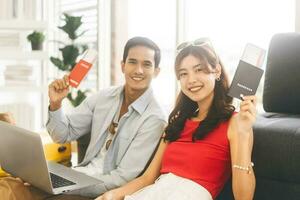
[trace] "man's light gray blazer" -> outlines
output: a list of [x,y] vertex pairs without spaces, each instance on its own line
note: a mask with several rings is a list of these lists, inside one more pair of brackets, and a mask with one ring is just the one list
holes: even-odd
[[[156,147],[165,127],[166,123],[162,110],[155,99],[151,88],[149,88],[135,101],[129,106],[128,111],[119,121],[118,130],[117,134],[108,151],[104,161],[103,172],[99,171],[96,178],[104,181],[104,184],[96,185],[80,191],[79,194],[85,196],[94,197],[108,190],[122,185],[138,176],[145,166]],[[55,142],[63,143],[74,140],[85,134],[91,133],[91,139],[85,156],[80,166],[86,166],[96,155],[104,144],[107,134],[107,130],[113,119],[116,113],[124,91],[124,86],[112,87],[101,91],[94,95],[89,97],[69,115],[64,115],[61,109],[53,112],[49,112],[49,119],[47,123],[47,129],[50,135]]]

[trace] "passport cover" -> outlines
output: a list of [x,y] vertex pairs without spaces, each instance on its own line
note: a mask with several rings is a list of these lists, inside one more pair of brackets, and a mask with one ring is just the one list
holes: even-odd
[[241,99],[240,95],[243,94],[244,96],[253,95],[255,94],[262,76],[264,71],[260,68],[259,68],[241,60],[240,61],[236,71],[230,87],[229,90],[228,95],[235,98]]
[[89,63],[84,60],[80,60],[75,66],[71,72],[69,76],[69,82],[71,86],[76,88],[78,87],[80,83],[83,79],[92,66],[92,63]]

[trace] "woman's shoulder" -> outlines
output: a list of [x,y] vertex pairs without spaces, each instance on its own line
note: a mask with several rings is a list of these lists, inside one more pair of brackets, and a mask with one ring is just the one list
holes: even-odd
[[236,120],[238,112],[234,111],[231,115],[232,116],[228,116],[230,117],[228,118],[224,121],[221,122],[221,125],[226,126],[230,126],[230,124],[234,123],[232,122]]

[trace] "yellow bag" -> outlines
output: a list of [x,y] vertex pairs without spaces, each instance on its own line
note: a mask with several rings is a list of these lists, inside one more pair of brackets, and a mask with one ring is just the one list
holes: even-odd
[[9,176],[8,175],[5,171],[4,172],[1,168],[0,166],[0,178],[3,177]]
[[46,158],[49,161],[54,161],[58,163],[62,164],[66,166],[71,166],[71,144],[69,143],[62,144],[52,143],[47,143],[49,144],[44,144],[44,150]]

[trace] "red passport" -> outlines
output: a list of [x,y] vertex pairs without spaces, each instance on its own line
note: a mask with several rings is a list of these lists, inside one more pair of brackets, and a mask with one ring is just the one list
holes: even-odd
[[97,52],[93,50],[87,50],[84,55],[82,59],[77,63],[71,72],[69,76],[69,82],[71,86],[77,88],[88,72],[91,68],[93,63],[96,59],[97,55]]

